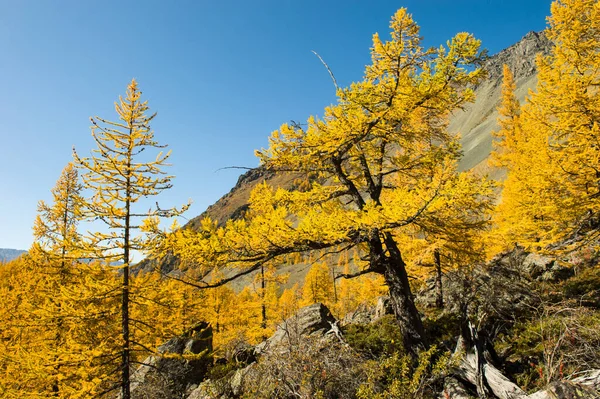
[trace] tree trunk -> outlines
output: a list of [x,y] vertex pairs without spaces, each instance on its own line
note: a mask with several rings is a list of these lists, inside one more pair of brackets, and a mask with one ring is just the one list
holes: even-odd
[[129,325],[129,265],[124,265],[123,272],[122,301],[121,306],[122,338],[121,369],[121,399],[130,399],[130,348]]
[[[122,328],[121,378],[121,399],[131,399],[130,386],[130,330],[129,307],[130,303],[129,294],[130,283],[129,279],[130,265],[130,225],[131,211],[130,207],[131,187],[131,148],[128,153],[127,170],[126,190],[125,213],[125,218],[123,242],[123,260],[124,264],[122,286],[121,320]],[[128,137],[132,137],[132,129]]]
[[332,276],[333,288],[334,300],[334,304],[337,304],[338,300],[337,290],[336,281],[336,269],[334,264],[332,267]]
[[406,265],[403,260],[400,252],[393,238],[390,234],[385,234],[385,243],[387,250],[387,254],[380,252],[380,259],[382,260],[383,274],[387,286],[388,286],[390,299],[395,316],[403,334],[404,346],[409,353],[414,354],[420,349],[426,348],[427,345],[424,332],[424,328],[418,311],[414,303],[406,270]]
[[[267,325],[266,301],[266,286],[264,270],[264,265],[261,265],[261,318],[262,316],[261,324],[261,328],[263,331],[263,335]],[[268,337],[263,337],[264,340]]]
[[481,338],[469,320],[465,318],[461,324],[461,335],[458,340],[455,352],[455,356],[460,354],[461,358],[455,370],[456,374],[476,387],[477,394],[479,398],[486,398],[490,397],[502,399],[510,399],[523,398],[527,395],[517,385],[512,382],[505,376],[490,362],[491,358],[495,357],[493,353],[489,353],[486,344],[485,339]]
[[437,248],[434,252],[434,257],[436,273],[435,287],[436,293],[436,307],[439,309],[443,309],[444,306],[443,295],[442,275],[443,276],[441,265],[441,257],[440,253]]

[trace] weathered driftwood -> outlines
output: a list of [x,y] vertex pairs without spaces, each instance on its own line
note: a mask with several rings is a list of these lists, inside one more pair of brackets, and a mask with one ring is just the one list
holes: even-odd
[[595,390],[600,391],[600,370],[591,370],[580,374],[579,376],[571,380],[573,382],[577,384],[591,388]]
[[467,381],[476,387],[478,396],[482,398],[493,397],[501,399],[513,399],[527,396],[522,389],[512,382],[487,360],[485,352],[475,331],[469,322],[469,329],[471,333],[471,340],[472,345],[467,345],[461,336],[457,345],[457,349],[454,355],[461,355],[461,360],[455,371],[458,376]]
[[[490,362],[491,354],[487,351],[483,341],[479,337],[470,321],[466,326],[461,337],[459,337],[453,359],[458,359],[458,364],[454,370],[454,374],[459,378],[475,386],[479,398],[520,399],[600,399],[600,370],[593,370],[583,373],[569,381],[560,381],[552,383],[542,390],[530,395],[526,394],[522,389],[512,382]],[[458,392],[458,398],[464,397],[464,392]]]
[[438,394],[438,399],[449,399],[447,398],[456,399],[471,399],[472,397],[467,388],[457,379],[452,377],[448,377],[444,382],[444,390],[439,396]]

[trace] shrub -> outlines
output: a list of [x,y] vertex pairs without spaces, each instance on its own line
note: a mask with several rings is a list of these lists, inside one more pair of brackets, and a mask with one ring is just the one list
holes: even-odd
[[256,364],[249,369],[243,383],[244,398],[260,399],[313,398],[325,399],[344,398],[355,398],[356,391],[362,382],[366,381],[366,375],[363,369],[364,359],[349,347],[333,338],[328,340],[321,337],[306,337],[302,336],[292,345],[272,351],[262,356]]
[[402,335],[398,325],[393,315],[387,315],[370,324],[363,325],[359,324],[349,325],[343,328],[344,337],[350,346],[364,356],[374,359],[384,355],[390,355],[403,350],[403,346]]
[[435,342],[439,343],[443,342],[447,344],[451,342],[456,343],[456,338],[460,332],[460,322],[458,314],[449,312],[441,312],[437,310],[429,311],[430,314],[425,318],[424,323],[425,330],[427,334],[429,342]]
[[504,344],[509,346],[512,353],[507,360],[512,362],[516,372],[517,382],[526,389],[538,388],[556,380],[567,378],[574,373],[585,370],[600,368],[600,332],[597,328],[600,324],[600,312],[595,310],[563,302],[563,303],[542,307],[539,311],[538,317],[516,325],[508,335],[503,338]]
[[578,274],[565,282],[564,287],[564,292],[565,298],[579,300],[583,305],[598,308],[600,308],[600,267],[595,267],[591,268],[586,268]]
[[367,363],[367,381],[360,386],[357,392],[357,399],[382,399],[411,398],[415,399],[436,398],[438,393],[441,389],[441,383],[449,362],[450,353],[440,353],[434,345],[428,351],[422,351],[416,361],[408,355],[403,355],[397,352],[379,361],[372,360]]

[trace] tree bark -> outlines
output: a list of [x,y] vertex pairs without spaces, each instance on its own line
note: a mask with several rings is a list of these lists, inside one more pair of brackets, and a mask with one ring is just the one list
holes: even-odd
[[444,308],[443,294],[442,276],[443,276],[441,265],[441,257],[439,249],[434,249],[434,257],[436,273],[435,287],[436,293],[436,306],[439,310]]
[[400,251],[391,234],[387,233],[383,236],[387,253],[384,253],[381,245],[378,249],[377,246],[371,247],[371,260],[377,260],[381,263],[382,273],[388,287],[390,299],[394,313],[403,335],[404,346],[408,353],[415,354],[420,350],[427,347],[423,324],[418,311],[414,303],[406,269],[406,265],[402,258]]
[[[264,265],[261,265],[261,318],[262,316],[261,324],[261,328],[263,331],[266,329],[267,325],[266,302],[265,304],[266,299],[266,295],[265,289],[266,291],[266,286],[264,270]],[[264,340],[268,337],[263,337]]]
[[[131,150],[132,146],[130,145],[127,158],[126,182],[125,219],[125,223],[123,233],[123,260],[124,264],[123,269],[122,292],[121,312],[122,336],[121,371],[121,399],[131,399],[130,380],[130,366],[131,362],[130,355],[130,330],[129,307],[130,302],[129,295],[130,283],[129,278],[130,264],[130,225],[131,211],[130,207],[131,189],[131,158],[132,160]],[[129,136],[131,141],[133,130],[130,126]]]

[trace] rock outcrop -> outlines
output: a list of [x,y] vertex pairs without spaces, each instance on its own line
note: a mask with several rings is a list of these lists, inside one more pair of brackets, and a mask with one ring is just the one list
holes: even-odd
[[159,347],[158,353],[145,359],[142,366],[136,370],[132,377],[132,383],[131,390],[134,399],[183,398],[203,380],[212,361],[212,328],[206,323],[200,323],[185,336],[174,337]]
[[334,331],[337,324],[337,320],[332,315],[329,309],[321,303],[317,303],[300,309],[296,314],[278,325],[274,335],[259,345],[255,349],[256,353],[261,354],[275,350],[285,350],[285,346],[292,345],[299,337],[306,336],[325,336],[329,331]]
[[553,282],[566,279],[573,275],[573,269],[568,267],[563,266],[555,259],[551,257],[534,253],[532,253],[527,255],[522,264],[523,271],[529,275],[533,279],[540,281]]
[[460,169],[465,170],[473,169],[480,172],[489,174],[495,178],[501,178],[504,173],[498,169],[490,169],[486,161],[492,149],[492,132],[499,129],[497,122],[498,114],[496,109],[501,97],[502,72],[504,64],[508,65],[515,78],[517,99],[523,102],[530,89],[534,89],[537,81],[537,73],[535,62],[537,54],[548,54],[552,48],[552,44],[543,33],[530,32],[517,43],[490,57],[483,66],[488,73],[488,77],[475,90],[475,102],[466,106],[463,110],[454,113],[450,119],[449,131],[460,136],[462,147],[464,153],[459,165]]
[[503,65],[508,65],[515,76],[522,79],[537,74],[535,61],[537,54],[547,55],[550,51],[553,45],[543,32],[530,31],[517,43],[501,51],[493,56],[484,64],[484,68],[488,71],[488,80],[501,80],[503,76]]
[[[280,324],[273,335],[265,341],[254,347],[255,356],[268,361],[274,359],[288,359],[289,354],[301,347],[301,342],[306,339],[319,341],[323,339],[336,341],[341,339],[337,321],[325,305],[318,303],[300,309],[296,314]],[[261,370],[255,361],[248,365],[236,370],[220,381],[205,381],[199,384],[189,395],[187,399],[230,398],[240,397],[246,387],[248,378],[255,380],[260,379]],[[326,342],[324,346],[330,346]]]
[[351,324],[368,324],[377,320],[386,315],[393,314],[393,310],[389,296],[382,296],[378,298],[375,308],[367,305],[368,304],[362,304],[354,311],[349,313],[341,320],[340,325],[345,326]]
[[[486,264],[482,265],[477,265],[467,271],[463,270],[450,271],[443,276],[442,281],[445,302],[449,311],[457,311],[460,306],[466,306],[472,308],[477,305],[492,313],[499,315],[509,315],[515,313],[519,313],[520,309],[531,305],[531,284],[535,282],[550,282],[555,283],[572,277],[574,273],[573,268],[562,265],[558,259],[550,256],[526,251],[520,246],[516,246],[513,250],[499,254]],[[416,293],[416,301],[421,308],[432,308],[436,306],[436,291],[435,280],[432,278],[427,280],[425,285]],[[474,294],[479,297],[478,301],[471,300]]]

